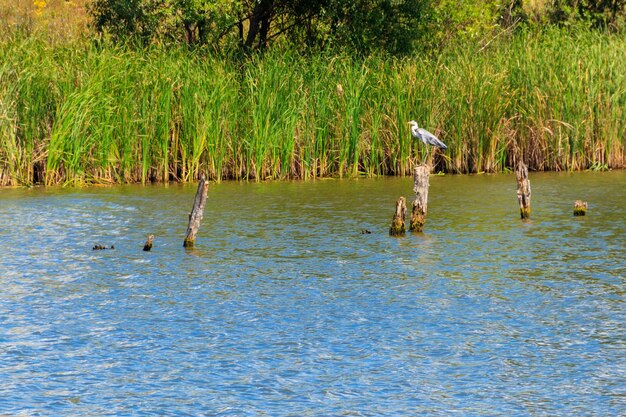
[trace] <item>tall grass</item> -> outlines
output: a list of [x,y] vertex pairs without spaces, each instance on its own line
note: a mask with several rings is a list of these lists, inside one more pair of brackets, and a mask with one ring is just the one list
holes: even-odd
[[624,167],[626,134],[626,45],[624,34],[612,35],[586,32],[575,34],[554,30],[541,33],[522,33],[480,49],[472,45],[448,49],[436,57],[421,56],[399,59],[375,56],[359,60],[340,55],[301,56],[294,51],[275,51],[242,62],[182,49],[168,50],[157,47],[141,50],[85,43],[51,44],[36,37],[16,35],[0,41],[0,184],[77,184],[103,182],[191,181],[206,172],[213,180],[311,178],[324,176],[407,175],[426,149],[411,137],[407,122],[413,118],[449,145],[448,152],[435,154],[435,170],[458,173],[495,172],[508,169],[521,157],[535,170],[570,170]]

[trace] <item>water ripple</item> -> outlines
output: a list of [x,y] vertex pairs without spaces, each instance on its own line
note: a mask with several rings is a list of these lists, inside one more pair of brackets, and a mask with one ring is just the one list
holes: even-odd
[[[624,173],[533,176],[533,219],[527,223],[518,221],[512,176],[433,177],[426,233],[397,239],[386,236],[395,198],[413,188],[407,179],[211,185],[205,218],[195,249],[182,249],[182,237],[195,186],[127,187],[74,190],[59,189],[9,190],[0,193],[0,308],[0,415],[200,415],[233,416],[408,415],[553,416],[626,414],[626,356],[624,290],[625,267]],[[570,203],[585,194],[591,203],[588,217],[572,219]],[[152,253],[140,251],[148,232],[157,235]],[[115,245],[115,250],[91,251],[93,244]],[[370,236],[359,233],[364,227],[374,231]]]

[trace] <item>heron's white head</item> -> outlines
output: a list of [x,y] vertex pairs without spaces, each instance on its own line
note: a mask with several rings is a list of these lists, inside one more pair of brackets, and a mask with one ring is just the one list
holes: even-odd
[[408,122],[408,124],[415,128],[419,127],[418,126],[417,122],[414,120],[410,120],[412,121]]

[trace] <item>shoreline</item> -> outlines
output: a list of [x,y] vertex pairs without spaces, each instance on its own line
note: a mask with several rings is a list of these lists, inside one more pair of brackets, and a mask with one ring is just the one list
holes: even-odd
[[[369,176],[365,175],[353,176],[336,176],[313,177],[305,179],[297,178],[266,178],[261,180],[247,179],[223,178],[219,181],[213,178],[207,180],[212,184],[229,183],[252,184],[277,183],[313,183],[319,181],[348,181],[392,179],[405,178],[411,178],[411,175],[381,175]],[[196,184],[199,179],[195,179],[188,181],[178,181],[176,180],[143,182],[139,181],[131,182],[113,182],[109,181],[91,182],[80,182],[61,184],[47,184],[43,183],[19,185],[0,185],[0,189],[13,189],[36,188],[40,189],[49,188],[79,188],[129,186],[159,186],[182,185]],[[626,167],[599,170],[587,169],[560,171],[555,170],[529,171],[529,175],[544,174],[562,174],[571,175],[587,173],[590,174],[602,174],[615,172],[626,171]],[[431,172],[430,177],[445,177],[450,176],[459,177],[515,175],[514,170],[506,170],[495,172],[457,173]]]

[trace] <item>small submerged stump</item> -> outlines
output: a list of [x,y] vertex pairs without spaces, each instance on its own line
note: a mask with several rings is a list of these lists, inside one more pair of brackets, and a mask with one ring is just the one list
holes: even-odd
[[149,234],[146,242],[143,248],[143,251],[149,251],[151,250],[153,245],[154,236],[153,234]]
[[414,173],[414,185],[415,199],[412,205],[412,210],[410,224],[410,232],[422,232],[426,221],[428,197],[429,183],[430,166],[426,164],[415,167]]
[[397,236],[404,235],[406,231],[405,225],[406,205],[406,198],[401,196],[396,202],[396,207],[392,222],[389,231],[390,236]]
[[186,235],[183,246],[186,247],[193,247],[195,241],[195,237],[200,225],[203,215],[208,193],[208,182],[203,174],[199,182],[197,191],[192,210],[189,216],[189,222]]
[[516,170],[517,190],[517,194],[520,210],[521,219],[526,219],[530,218],[530,214],[531,208],[530,204],[531,200],[531,193],[530,182],[528,178],[528,170],[526,165],[521,161],[520,161]]
[[111,250],[115,249],[114,245],[112,245],[109,247],[102,245],[97,244],[93,246],[92,250]]
[[573,212],[574,216],[585,216],[588,206],[587,202],[585,202],[581,200],[576,200],[574,204],[574,210]]

